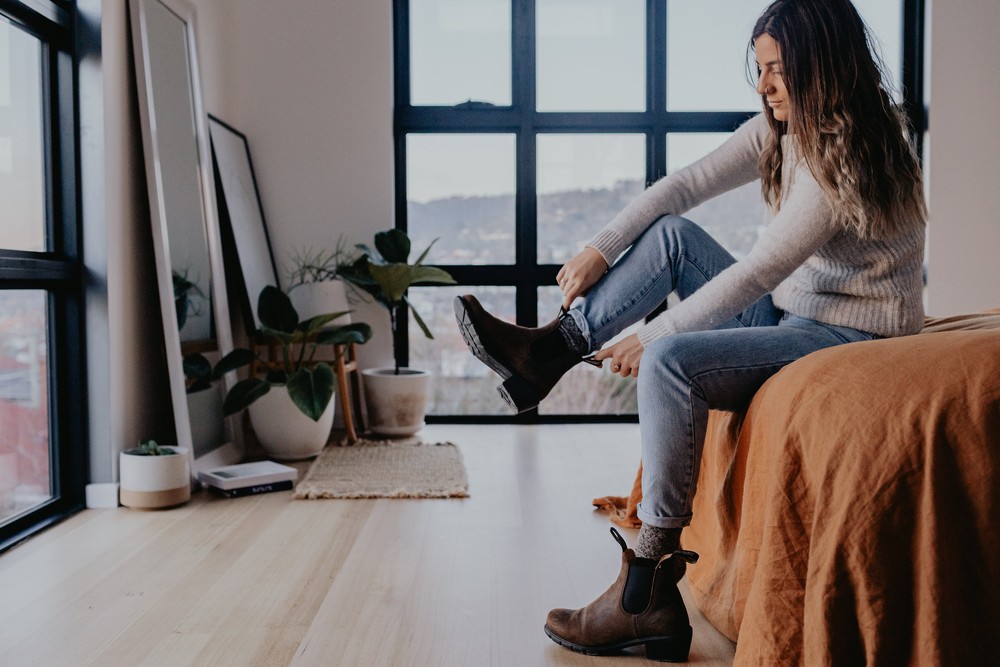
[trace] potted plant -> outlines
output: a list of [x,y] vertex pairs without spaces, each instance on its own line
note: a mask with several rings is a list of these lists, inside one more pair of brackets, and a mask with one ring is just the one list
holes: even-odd
[[139,509],[151,509],[171,507],[183,504],[191,498],[191,478],[188,452],[186,448],[158,445],[155,440],[143,440],[135,447],[122,451],[119,458],[120,490],[120,502],[123,506]]
[[442,269],[422,264],[434,242],[411,264],[409,260],[412,242],[402,230],[392,229],[374,235],[374,249],[362,244],[357,246],[363,253],[354,263],[341,267],[341,274],[345,279],[369,294],[389,311],[393,342],[394,368],[363,369],[364,388],[371,430],[377,434],[391,436],[406,436],[414,434],[423,427],[431,372],[398,365],[400,356],[399,345],[404,333],[400,330],[401,314],[408,308],[426,338],[434,339],[432,334],[407,297],[406,292],[411,286],[456,284],[451,275]]
[[288,293],[293,305],[304,319],[325,313],[344,312],[343,323],[350,323],[349,304],[346,287],[348,283],[340,277],[340,269],[357,261],[359,253],[346,248],[344,240],[341,236],[333,250],[308,248],[294,252],[291,258],[293,268],[289,276],[289,288]]
[[[315,362],[315,356],[320,346],[354,343],[362,344],[371,338],[371,327],[364,323],[352,323],[332,328],[325,328],[334,320],[344,316],[344,312],[326,313],[300,321],[298,313],[285,293],[273,286],[267,286],[261,292],[258,302],[258,313],[262,324],[261,335],[280,349],[280,357],[275,367],[265,368],[262,375],[255,375],[237,382],[227,394],[223,403],[223,412],[227,417],[248,408],[251,425],[268,457],[280,460],[299,460],[316,456],[328,441],[334,413],[334,371],[326,361]],[[253,353],[241,348],[223,357],[214,368],[202,355],[192,355],[185,359],[185,371],[191,383],[187,391],[202,389],[229,372],[255,361]]]

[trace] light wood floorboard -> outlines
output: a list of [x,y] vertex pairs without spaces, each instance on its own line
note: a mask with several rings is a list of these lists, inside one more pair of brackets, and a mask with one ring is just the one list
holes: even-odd
[[[590,507],[592,497],[629,492],[640,453],[636,425],[478,426],[434,425],[423,430],[425,439],[459,444],[469,474],[471,498],[439,500],[292,500],[289,492],[228,500],[200,491],[188,505],[168,511],[87,510],[0,556],[0,664],[54,666],[210,665],[555,666],[647,665],[641,649],[618,657],[588,657],[560,648],[545,636],[541,628],[549,608],[586,605],[614,580],[620,566],[620,550],[608,533],[610,522]],[[735,647],[696,611],[682,583],[695,632],[690,665],[731,667]],[[632,544],[636,531],[621,531]]]

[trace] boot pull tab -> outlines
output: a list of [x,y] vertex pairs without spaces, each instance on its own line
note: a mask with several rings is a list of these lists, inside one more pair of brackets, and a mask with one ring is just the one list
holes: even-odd
[[697,562],[699,558],[699,554],[690,550],[677,549],[672,553],[672,557],[676,557],[690,564],[693,564]]
[[[621,547],[624,553],[628,548],[627,544],[624,539],[614,527],[610,527],[610,532]],[[697,558],[697,555],[694,556]]]

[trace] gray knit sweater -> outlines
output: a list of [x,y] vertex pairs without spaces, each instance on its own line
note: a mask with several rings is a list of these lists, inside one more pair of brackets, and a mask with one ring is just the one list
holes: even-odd
[[[711,329],[735,316],[767,293],[771,293],[776,306],[788,313],[835,325],[845,326],[887,337],[917,333],[923,324],[922,271],[924,244],[924,221],[914,221],[892,236],[878,240],[862,240],[851,230],[835,223],[830,203],[803,160],[796,159],[794,137],[783,137],[782,203],[747,256],[719,274],[693,294],[640,328],[638,335],[643,345],[668,334]],[[739,128],[723,145],[699,161],[658,181],[632,202],[587,244],[600,252],[610,265],[656,219],[667,214],[681,214],[713,197],[759,178],[758,157],[771,131],[763,115],[758,115]]]

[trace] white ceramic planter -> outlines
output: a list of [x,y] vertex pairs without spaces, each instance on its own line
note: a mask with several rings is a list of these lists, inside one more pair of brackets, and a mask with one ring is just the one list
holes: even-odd
[[330,402],[318,421],[314,421],[304,414],[293,402],[285,386],[272,386],[269,392],[249,406],[248,411],[254,431],[264,451],[270,458],[287,461],[308,459],[316,456],[328,442],[334,418],[335,394],[331,398]]
[[[351,309],[346,294],[346,284],[340,279],[336,280],[301,284],[290,290],[289,297],[301,320],[305,320],[321,314],[347,311]],[[351,315],[345,315],[329,323],[328,327],[342,326],[351,322]]]
[[188,449],[178,447],[166,447],[176,453],[172,455],[150,456],[129,453],[136,450],[126,450],[120,453],[119,461],[120,485],[120,503],[127,507],[139,509],[151,509],[171,507],[185,503],[191,498],[191,476]]
[[394,368],[377,368],[362,370],[364,390],[370,429],[376,434],[394,437],[411,436],[423,427],[431,376],[431,372],[409,368],[400,368],[400,375],[395,375]]

